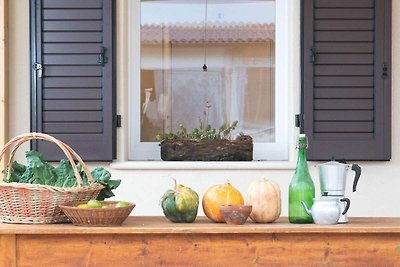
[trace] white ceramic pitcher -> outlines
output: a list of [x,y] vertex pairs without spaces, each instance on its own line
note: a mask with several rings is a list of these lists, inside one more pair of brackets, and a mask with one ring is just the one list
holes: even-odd
[[341,214],[341,210],[340,201],[346,202],[347,204],[345,209],[342,214],[346,213],[349,207],[350,202],[348,198],[337,199],[339,198],[323,197],[323,196],[318,198],[314,198],[314,203],[311,209],[309,209],[304,201],[301,202],[303,206],[306,211],[313,219],[315,224],[319,224],[330,225],[337,224],[338,221]]

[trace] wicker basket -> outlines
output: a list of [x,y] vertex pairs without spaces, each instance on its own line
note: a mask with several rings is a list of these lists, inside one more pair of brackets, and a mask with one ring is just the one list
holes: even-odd
[[77,205],[81,204],[86,202],[81,202],[71,203],[67,205],[59,205],[62,210],[68,217],[74,225],[81,226],[118,226],[122,224],[129,215],[135,206],[135,203],[129,203],[129,205],[125,207],[114,207],[119,201],[101,201],[102,204],[110,207],[106,208],[78,208]]
[[[68,222],[69,220],[61,210],[58,205],[79,201],[85,201],[96,198],[101,190],[105,186],[94,183],[90,171],[79,155],[69,146],[57,139],[49,135],[41,133],[28,133],[16,137],[7,142],[0,153],[0,162],[3,157],[4,153],[13,145],[7,167],[7,175],[11,175],[11,169],[16,150],[25,142],[36,139],[43,140],[55,143],[64,153],[71,164],[79,187],[63,188],[45,185],[22,183],[10,183],[0,182],[0,221],[8,223],[20,223],[35,224]],[[89,186],[83,186],[83,182],[73,158],[74,157],[80,162],[90,184]]]

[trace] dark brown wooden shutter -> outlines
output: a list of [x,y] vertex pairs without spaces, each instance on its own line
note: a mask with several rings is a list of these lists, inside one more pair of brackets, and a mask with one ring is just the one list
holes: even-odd
[[[32,75],[32,103],[31,127],[32,131],[48,133],[64,141],[79,153],[84,160],[97,161],[109,161],[115,158],[115,110],[114,71],[113,4],[113,0],[31,0],[31,33]],[[63,156],[60,150],[54,145],[40,141],[32,142],[32,149],[42,152],[47,160],[60,160]]]
[[303,54],[302,65],[302,102],[303,122],[302,129],[309,138],[309,149],[308,158],[312,160],[327,160],[331,158],[351,160],[389,160],[391,156],[391,6],[391,0],[303,0],[302,7]]

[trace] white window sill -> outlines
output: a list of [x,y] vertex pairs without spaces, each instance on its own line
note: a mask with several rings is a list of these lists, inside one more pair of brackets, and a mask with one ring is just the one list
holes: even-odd
[[254,161],[248,162],[242,161],[238,162],[220,161],[207,162],[197,161],[127,161],[123,162],[115,162],[110,164],[110,168],[117,170],[294,170],[296,167],[296,162],[284,161]]

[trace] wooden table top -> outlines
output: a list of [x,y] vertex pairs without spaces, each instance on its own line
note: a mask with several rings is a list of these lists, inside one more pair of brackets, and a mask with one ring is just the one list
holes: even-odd
[[350,222],[346,224],[328,225],[302,224],[290,224],[286,217],[282,217],[273,223],[265,224],[257,224],[249,220],[243,225],[228,225],[224,223],[213,223],[205,217],[198,217],[194,223],[173,223],[169,221],[164,217],[130,216],[121,226],[113,227],[89,227],[75,226],[71,224],[46,224],[42,225],[30,224],[16,224],[0,223],[0,234],[180,234],[191,233],[220,234],[224,233],[239,234],[264,233],[400,233],[400,218],[349,218]]

